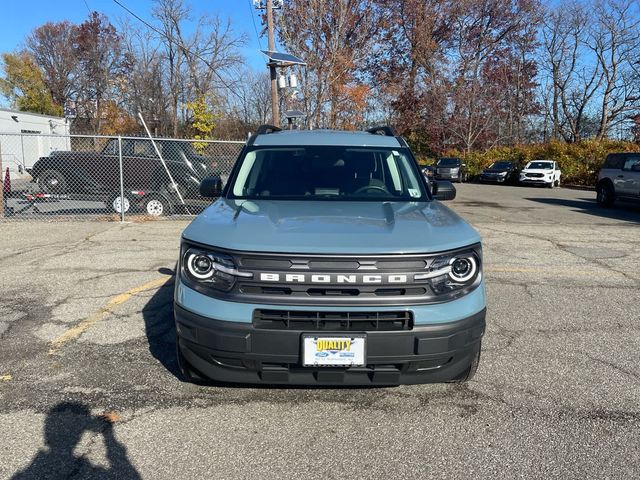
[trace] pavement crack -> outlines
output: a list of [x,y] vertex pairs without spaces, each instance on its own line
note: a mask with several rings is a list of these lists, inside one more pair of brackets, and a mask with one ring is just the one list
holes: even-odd
[[583,355],[592,361],[611,368],[614,370],[631,377],[637,381],[635,382],[640,382],[640,374],[620,366],[610,361],[599,358],[592,355],[588,353],[584,352]]

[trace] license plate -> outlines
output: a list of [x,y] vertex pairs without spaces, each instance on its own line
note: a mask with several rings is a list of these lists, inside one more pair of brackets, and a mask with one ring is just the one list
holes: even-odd
[[303,335],[302,340],[303,366],[308,367],[354,366],[364,366],[366,355],[366,335],[331,336],[311,335]]

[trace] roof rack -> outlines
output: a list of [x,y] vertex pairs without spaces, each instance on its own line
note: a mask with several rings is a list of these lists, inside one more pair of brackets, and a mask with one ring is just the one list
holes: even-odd
[[256,132],[250,136],[247,142],[247,146],[252,146],[254,143],[258,135],[269,134],[277,132],[282,130],[281,128],[267,124],[259,126]]
[[255,134],[255,135],[268,134],[277,132],[283,130],[280,128],[272,125],[266,124],[259,126]]
[[377,135],[390,136],[396,137],[397,135],[395,131],[392,127],[388,126],[378,126],[365,130],[369,133]]

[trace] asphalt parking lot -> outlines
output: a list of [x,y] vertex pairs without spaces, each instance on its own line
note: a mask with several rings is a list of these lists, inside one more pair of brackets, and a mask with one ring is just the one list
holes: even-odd
[[466,478],[639,478],[640,470],[640,208],[631,206],[608,210],[597,208],[592,191],[464,184],[450,206],[472,223],[483,235],[488,294],[488,328],[477,378],[465,385],[426,385],[368,389],[289,389],[205,387],[180,382],[175,365],[172,314],[172,279],[180,233],[189,220],[177,219],[139,223],[0,221],[0,478]]

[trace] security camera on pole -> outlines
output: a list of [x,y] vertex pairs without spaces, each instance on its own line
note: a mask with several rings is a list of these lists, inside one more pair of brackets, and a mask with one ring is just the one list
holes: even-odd
[[[268,58],[268,66],[270,70],[272,110],[272,123],[275,127],[280,125],[280,117],[278,95],[278,87],[286,88],[286,78],[282,75],[278,78],[277,68],[284,68],[296,65],[307,65],[304,61],[290,54],[277,52],[275,48],[273,8],[282,8],[282,0],[254,0],[254,4],[257,9],[266,9],[266,13],[268,40],[268,50],[262,51]],[[294,89],[297,84],[297,79],[295,75],[291,75],[289,81],[290,86]]]

